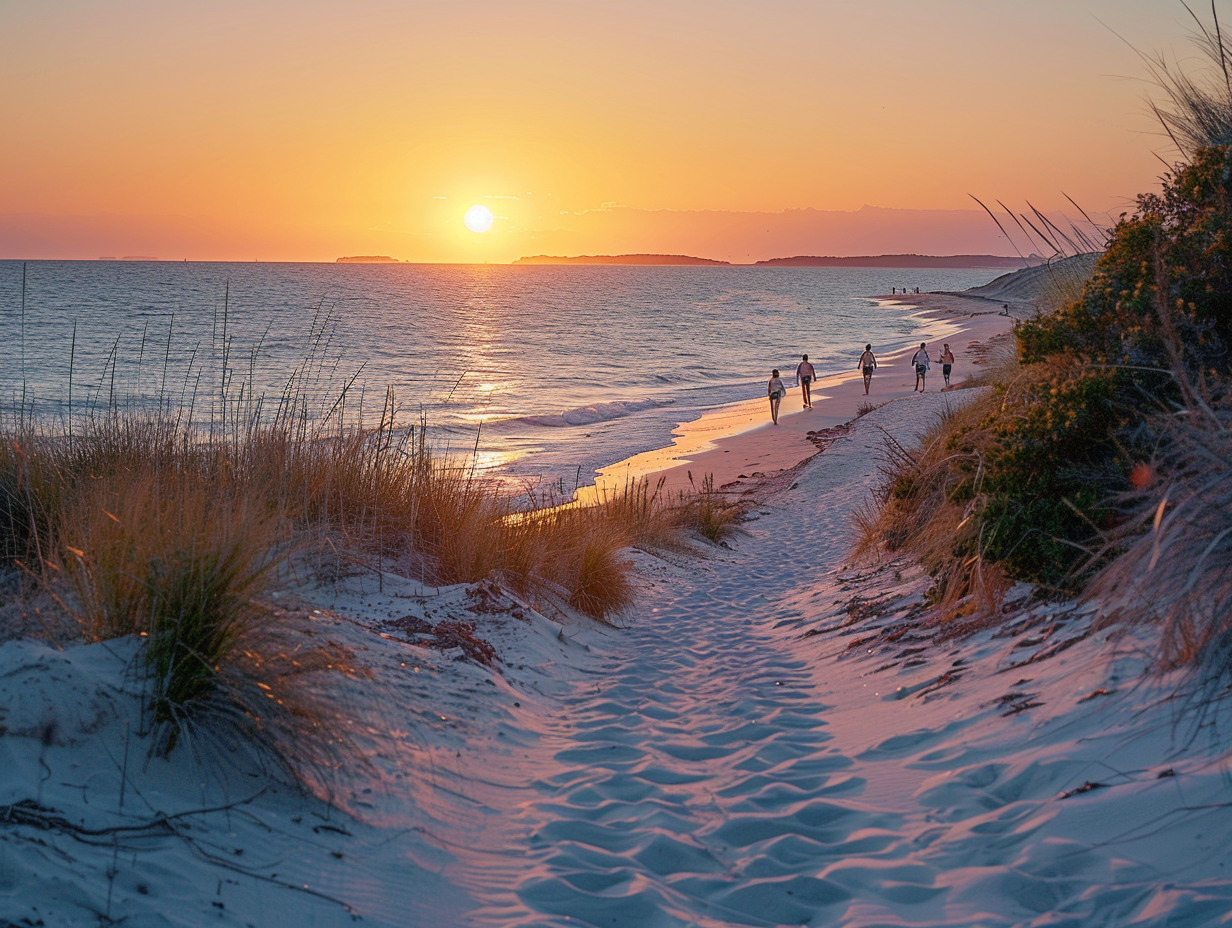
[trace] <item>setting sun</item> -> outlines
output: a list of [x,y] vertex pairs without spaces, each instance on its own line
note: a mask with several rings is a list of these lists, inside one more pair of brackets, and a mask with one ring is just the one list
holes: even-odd
[[466,227],[472,232],[481,233],[488,232],[494,222],[494,215],[488,207],[477,204],[470,207],[466,212],[463,220]]

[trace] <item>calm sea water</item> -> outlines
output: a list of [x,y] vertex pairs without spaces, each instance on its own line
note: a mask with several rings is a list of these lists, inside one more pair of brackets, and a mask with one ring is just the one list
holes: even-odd
[[12,405],[23,401],[39,415],[65,417],[111,402],[153,409],[159,402],[193,406],[194,420],[204,424],[221,395],[271,404],[296,372],[311,416],[346,413],[348,421],[377,419],[387,387],[393,390],[400,424],[428,418],[436,444],[460,454],[477,452],[479,467],[521,479],[572,484],[580,467],[583,484],[595,468],[670,442],[671,429],[708,408],[762,395],[771,367],[789,374],[806,351],[820,372],[852,368],[865,341],[882,352],[911,344],[919,328],[906,312],[877,305],[870,297],[896,286],[957,290],[986,283],[1000,273],[993,270],[704,267],[561,267],[103,262],[0,262],[0,401]]

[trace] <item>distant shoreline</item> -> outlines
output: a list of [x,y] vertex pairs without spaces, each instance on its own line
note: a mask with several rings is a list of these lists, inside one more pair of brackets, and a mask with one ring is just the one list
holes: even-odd
[[812,267],[948,268],[996,268],[1017,269],[1042,263],[1037,256],[956,255],[942,256],[916,254],[912,253],[854,256],[798,256],[774,258],[746,264],[734,264],[730,262],[684,255],[642,254],[562,256],[542,255],[523,257],[513,261],[512,265],[616,265],[639,266]]
[[522,257],[512,262],[513,265],[620,265],[645,266],[732,266],[730,262],[684,255],[670,254],[622,254],[620,255],[597,255],[563,256],[542,255]]
[[613,255],[552,256],[544,255],[522,257],[511,262],[425,262],[402,260],[388,256],[345,256],[329,261],[317,260],[207,259],[188,258],[166,259],[150,256],[80,258],[0,257],[0,262],[76,262],[139,263],[143,262],[213,264],[376,264],[410,266],[586,266],[687,267],[854,267],[898,269],[999,269],[1014,270],[1041,265],[1045,262],[1036,255],[1021,257],[989,255],[953,255],[945,256],[912,254],[845,256],[797,256],[773,258],[750,263],[736,263],[684,255],[621,254]]
[[755,266],[864,267],[905,268],[1003,268],[1018,269],[1043,263],[1037,256],[1015,257],[987,255],[953,255],[945,256],[923,255],[911,253],[873,256],[801,256],[777,258],[755,262]]

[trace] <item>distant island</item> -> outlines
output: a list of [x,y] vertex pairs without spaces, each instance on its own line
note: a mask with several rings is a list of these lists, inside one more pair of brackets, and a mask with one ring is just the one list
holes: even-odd
[[862,267],[921,268],[1018,268],[1044,263],[1034,254],[1026,258],[988,255],[962,255],[940,256],[909,254],[840,257],[828,256],[800,256],[777,258],[755,262],[757,266]]
[[607,265],[674,266],[681,265],[730,266],[730,262],[682,255],[647,254],[626,254],[622,255],[607,255],[559,256],[541,255],[518,258],[512,264],[523,265]]
[[159,257],[150,256],[132,255],[130,256],[117,257],[113,256],[101,256],[96,260],[103,261],[159,261]]
[[362,256],[356,256],[340,257],[336,259],[336,263],[401,263],[398,259],[384,255],[366,255]]

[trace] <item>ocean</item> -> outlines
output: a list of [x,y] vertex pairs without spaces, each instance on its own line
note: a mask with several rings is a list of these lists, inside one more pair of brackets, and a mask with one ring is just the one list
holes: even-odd
[[479,471],[529,486],[586,484],[595,469],[670,443],[671,429],[717,406],[761,396],[772,367],[791,374],[805,352],[821,374],[853,368],[866,341],[881,354],[919,341],[920,323],[908,310],[872,299],[894,287],[955,291],[984,284],[1003,272],[989,269],[439,265],[354,265],[277,263],[0,261],[0,329],[6,360],[0,367],[0,404],[49,419],[86,415],[113,404],[147,411],[168,405],[193,409],[193,421],[204,428],[223,397],[269,410],[294,378],[307,415],[374,424],[390,390],[399,426],[427,421],[434,446],[445,453],[470,456]]

